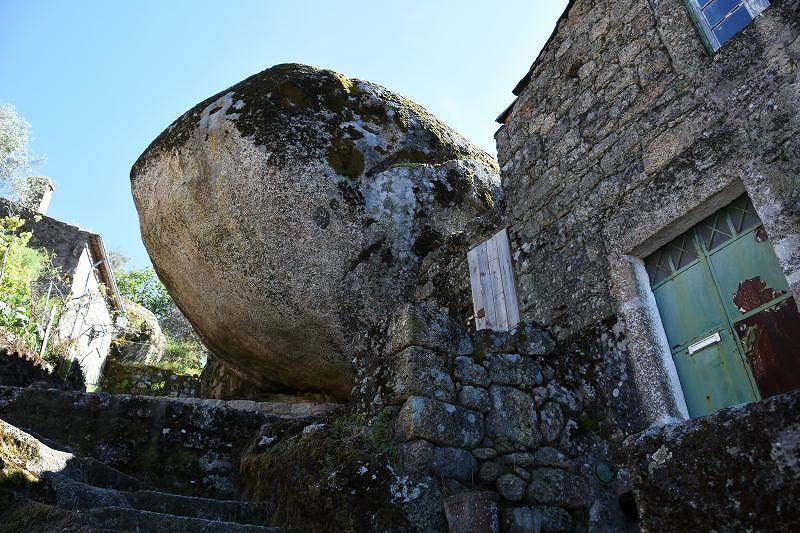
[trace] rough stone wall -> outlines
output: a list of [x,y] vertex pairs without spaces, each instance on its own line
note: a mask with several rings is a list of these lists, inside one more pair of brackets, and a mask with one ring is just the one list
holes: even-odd
[[800,136],[800,82],[798,78],[800,2],[792,0],[777,2],[713,56],[706,51],[683,3],[679,0],[618,2],[576,0],[538,61],[496,136],[523,316],[549,327],[561,339],[619,315],[623,323],[632,360],[631,373],[639,382],[640,401],[649,423],[681,415],[680,399],[675,400],[668,378],[655,362],[661,357],[651,336],[653,319],[637,273],[643,257],[746,190],[763,221],[796,298],[800,293]]
[[26,387],[35,384],[44,384],[53,388],[61,388],[65,385],[62,379],[55,372],[51,365],[32,353],[21,353],[5,347],[0,347],[0,386]]
[[163,396],[185,398],[200,398],[200,377],[175,373],[158,367],[144,365],[138,366],[121,363],[116,360],[109,358],[104,366],[100,386],[100,390],[113,394],[124,394],[154,396]]
[[60,287],[64,294],[68,294],[70,290],[74,272],[89,240],[89,233],[82,231],[76,227],[59,221],[50,217],[42,215],[21,207],[5,199],[0,197],[0,216],[18,215],[26,221],[21,231],[28,231],[32,233],[30,244],[35,247],[45,248],[50,256],[54,266],[61,269],[64,279],[64,284]]
[[256,400],[268,397],[272,394],[263,390],[256,385],[246,380],[242,376],[211,353],[209,353],[206,364],[200,377],[200,383],[198,391],[198,397],[218,399],[222,400],[243,399]]
[[764,401],[722,410],[708,417],[679,424],[653,428],[626,441],[626,451],[642,518],[642,531],[796,531],[800,525],[800,508],[797,504],[797,496],[800,489],[800,390]]
[[267,403],[157,398],[140,396],[76,393],[49,390],[0,387],[0,418],[44,438],[69,447],[78,454],[94,458],[163,491],[217,498],[238,497],[240,490],[239,460],[265,423],[278,425],[282,422],[300,419],[313,419],[331,411],[336,406],[329,404],[276,402]]
[[[563,531],[591,528],[625,530],[631,526],[618,505],[618,496],[628,490],[626,470],[616,449],[630,430],[623,408],[612,409],[608,405],[626,393],[624,381],[618,378],[625,371],[604,356],[615,348],[620,339],[606,335],[601,346],[592,334],[587,341],[556,344],[551,336],[536,325],[522,325],[510,333],[484,332],[472,335],[451,320],[428,309],[412,307],[401,310],[388,324],[384,352],[387,363],[382,374],[362,371],[363,397],[381,405],[401,405],[394,431],[400,443],[398,457],[400,470],[425,484],[440,484],[444,493],[460,498],[483,498],[487,492],[496,494],[497,519],[503,531]],[[599,480],[596,469],[607,469],[609,477]]]

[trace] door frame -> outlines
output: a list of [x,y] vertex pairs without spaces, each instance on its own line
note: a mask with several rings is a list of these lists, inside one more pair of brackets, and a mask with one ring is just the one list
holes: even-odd
[[766,178],[757,174],[747,178],[755,188],[752,194],[741,180],[729,174],[726,179],[717,179],[714,187],[692,191],[697,194],[688,202],[684,196],[679,204],[669,197],[656,198],[648,208],[647,216],[637,217],[641,222],[635,225],[621,223],[614,227],[605,227],[604,233],[608,242],[613,243],[608,249],[608,273],[609,287],[617,313],[627,333],[626,350],[629,371],[636,391],[644,426],[657,426],[690,418],[683,391],[643,259],[720,209],[731,203],[743,193],[747,193],[770,237],[770,241],[796,300],[800,301],[800,271],[795,267],[793,255],[784,248],[800,242],[800,229],[795,233],[791,224],[787,226],[784,215],[775,207],[779,199],[764,196],[763,182]]

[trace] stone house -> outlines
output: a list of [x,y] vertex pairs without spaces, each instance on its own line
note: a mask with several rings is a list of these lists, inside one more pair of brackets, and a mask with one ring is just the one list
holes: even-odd
[[83,230],[45,215],[44,211],[49,203],[52,188],[43,195],[36,211],[19,206],[5,199],[0,198],[0,214],[21,216],[26,222],[21,231],[32,232],[31,245],[46,250],[60,275],[47,287],[41,287],[42,291],[49,291],[64,302],[57,324],[43,324],[44,328],[51,329],[52,346],[63,346],[70,358],[80,363],[87,387],[94,388],[97,384],[112,341],[124,317],[122,300],[111,268],[107,261],[107,254],[100,235]]
[[[796,303],[800,287],[800,1],[638,0],[632,2],[572,0],[535,62],[513,91],[517,98],[500,116],[496,136],[522,319],[546,326],[562,344],[587,347],[596,354],[586,378],[597,389],[596,407],[617,431],[610,449],[626,450],[636,498],[648,530],[681,523],[700,528],[703,518],[681,516],[681,509],[743,526],[732,509],[746,499],[743,479],[763,490],[763,477],[790,486],[792,478],[761,449],[770,443],[774,454],[797,420],[787,410],[800,383],[800,318]],[[724,456],[724,448],[750,451],[751,457]],[[706,448],[708,469],[691,457]],[[731,500],[708,493],[719,482]],[[763,494],[765,509],[782,498]],[[663,423],[686,421],[660,433]],[[702,436],[688,445],[687,434]],[[714,415],[719,409],[750,404]],[[710,419],[690,420],[711,413]]]

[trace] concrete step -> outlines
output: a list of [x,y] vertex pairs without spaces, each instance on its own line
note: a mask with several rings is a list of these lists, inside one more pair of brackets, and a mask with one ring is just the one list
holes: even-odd
[[87,526],[112,530],[119,532],[178,533],[287,533],[286,529],[203,519],[165,514],[148,511],[118,507],[103,507],[84,511],[80,513]]

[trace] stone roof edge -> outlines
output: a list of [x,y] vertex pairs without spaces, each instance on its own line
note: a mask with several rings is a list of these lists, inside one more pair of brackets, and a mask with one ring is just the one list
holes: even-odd
[[89,233],[89,240],[90,250],[95,261],[100,274],[108,290],[108,297],[120,312],[124,312],[122,298],[113,273],[108,262],[108,256],[102,238],[99,234]]
[[[565,9],[562,14],[556,22],[554,29],[546,42],[540,50],[537,56],[529,69],[525,75],[517,84],[512,91],[515,96],[519,97],[531,80],[533,72],[542,56],[556,36],[559,30],[562,21],[566,19],[576,0],[569,0]],[[496,118],[496,123],[505,124],[506,119],[513,109],[517,99],[516,97],[509,106]]]

